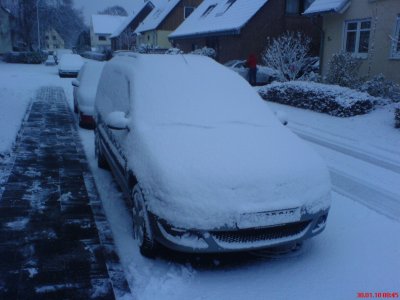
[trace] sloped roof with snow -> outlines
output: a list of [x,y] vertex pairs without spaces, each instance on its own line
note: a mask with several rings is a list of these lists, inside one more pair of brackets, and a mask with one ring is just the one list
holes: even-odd
[[92,20],[93,30],[95,34],[111,34],[128,18],[126,17],[118,16],[104,15],[92,15]]
[[138,16],[146,7],[147,6],[155,7],[153,6],[155,5],[151,2],[153,1],[145,1],[147,2],[140,3],[140,5],[134,9],[134,13],[132,15],[128,16],[126,20],[115,30],[111,36],[111,38],[118,37]]
[[310,6],[304,13],[306,15],[318,14],[327,13],[341,13],[345,11],[350,5],[350,0],[315,0]]
[[180,1],[181,0],[160,0],[157,2],[153,4],[155,4],[155,8],[153,10],[138,27],[135,32],[139,32],[138,33],[157,29],[157,28],[161,23],[169,14],[175,7]]
[[269,0],[204,0],[200,6],[168,37],[173,38],[177,38],[191,36],[206,35],[210,33],[233,31],[238,33],[246,24]]
[[0,4],[0,8],[4,10],[4,11],[10,15],[11,15],[11,11],[7,8],[6,8],[1,5]]

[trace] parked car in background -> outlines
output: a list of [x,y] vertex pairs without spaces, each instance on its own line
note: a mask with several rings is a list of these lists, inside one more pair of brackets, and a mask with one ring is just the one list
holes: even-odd
[[97,87],[100,78],[104,63],[95,61],[86,61],[80,70],[78,77],[72,81],[73,91],[74,108],[74,112],[78,114],[79,126],[86,128],[95,128],[94,113],[94,103],[96,95]]
[[[269,83],[277,79],[278,78],[278,74],[276,70],[270,68],[265,66],[257,65],[256,85],[264,85]],[[224,65],[232,70],[236,72],[248,81],[249,77],[249,69],[246,65],[246,61],[244,60],[233,60],[226,62]]]
[[55,52],[53,52],[54,57],[57,64],[58,64],[61,59],[61,57],[65,54],[73,54],[73,51],[70,49],[56,49]]
[[134,231],[142,254],[151,257],[156,253],[159,245],[183,252],[209,253],[253,250],[298,243],[321,232],[325,227],[330,204],[330,181],[327,167],[320,157],[304,142],[283,125],[270,110],[267,103],[241,78],[213,60],[204,56],[140,54],[126,52],[118,54],[105,65],[98,86],[95,104],[95,151],[99,167],[110,168],[118,184],[131,205],[133,218]]
[[59,76],[62,77],[77,77],[80,70],[84,63],[82,57],[76,54],[64,54],[61,59],[58,65]]
[[47,60],[46,58],[45,65],[48,66],[52,66],[56,65],[56,63],[55,59],[53,55],[48,55]]

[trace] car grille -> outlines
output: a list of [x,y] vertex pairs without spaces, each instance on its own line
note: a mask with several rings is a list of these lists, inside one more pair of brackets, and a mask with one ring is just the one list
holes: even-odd
[[253,242],[260,241],[274,240],[297,235],[306,229],[310,222],[309,220],[304,222],[300,222],[292,223],[284,225],[265,228],[258,228],[246,229],[234,231],[215,231],[210,234],[218,241],[225,243],[249,243]]

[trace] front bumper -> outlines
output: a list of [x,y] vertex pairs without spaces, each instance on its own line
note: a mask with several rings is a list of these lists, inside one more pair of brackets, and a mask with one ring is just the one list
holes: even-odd
[[166,247],[177,251],[191,253],[212,253],[233,252],[255,250],[286,245],[302,241],[312,237],[322,232],[325,227],[329,209],[313,214],[304,214],[299,221],[279,224],[271,226],[263,227],[240,229],[230,228],[232,229],[210,230],[186,230],[173,227],[166,222],[157,218],[155,215],[150,214],[151,226],[154,237],[158,242]]

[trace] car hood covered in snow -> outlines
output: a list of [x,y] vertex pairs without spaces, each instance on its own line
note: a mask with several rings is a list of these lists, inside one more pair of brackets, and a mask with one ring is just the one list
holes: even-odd
[[[130,76],[129,80],[134,99],[128,116],[131,130],[125,146],[129,165],[137,177],[146,199],[150,211],[178,227],[208,229],[236,226],[243,215],[282,209],[302,208],[304,212],[312,213],[329,207],[330,183],[327,169],[323,161],[303,142],[279,122],[269,108],[267,102],[263,101],[242,77],[208,58],[192,55],[135,55],[116,58],[113,62],[129,68]],[[252,226],[263,225],[255,222]]]
[[[269,127],[252,124],[221,124],[216,127],[206,127],[183,124],[173,124],[150,128],[143,128],[136,132],[136,137],[130,146],[134,148],[134,152],[145,153],[144,160],[136,161],[135,167],[139,172],[139,181],[149,201],[149,210],[176,226],[207,229],[237,226],[243,214],[247,214],[295,208],[302,208],[308,213],[314,213],[329,207],[330,191],[329,175],[323,161],[297,137],[280,125]],[[256,227],[264,224],[249,224]]]

